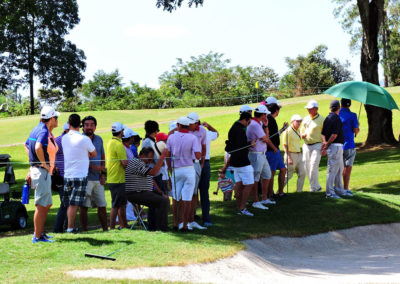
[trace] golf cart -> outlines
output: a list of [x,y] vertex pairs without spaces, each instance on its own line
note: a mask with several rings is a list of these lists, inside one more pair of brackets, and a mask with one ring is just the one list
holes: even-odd
[[4,183],[0,183],[0,198],[3,197],[3,201],[0,201],[0,225],[11,225],[13,229],[22,229],[26,228],[28,216],[27,211],[24,205],[17,199],[21,199],[21,193],[16,191],[11,192],[11,196],[12,200],[10,200],[10,185],[16,184],[13,168],[11,164],[9,164],[11,156],[7,154],[0,154],[0,168],[5,167]]

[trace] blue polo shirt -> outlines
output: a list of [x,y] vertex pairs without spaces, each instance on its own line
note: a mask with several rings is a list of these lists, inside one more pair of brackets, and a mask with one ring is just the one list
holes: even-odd
[[31,132],[28,139],[25,144],[28,147],[29,151],[29,161],[31,166],[35,166],[39,165],[40,161],[37,156],[36,154],[35,145],[39,141],[42,145],[44,156],[45,161],[49,164],[49,156],[47,151],[49,132],[46,125],[44,123],[40,122],[39,123]]
[[[92,142],[95,147],[97,153],[96,157],[89,158],[89,160],[90,164],[100,166],[102,162],[100,161],[105,154],[103,145],[103,141],[101,137],[93,133],[93,137]],[[100,173],[101,172],[95,171],[89,167],[88,176],[88,181],[99,181],[100,179]]]
[[137,147],[135,145],[131,145],[130,149],[132,152],[134,157],[137,158],[138,158],[138,154]]
[[345,142],[343,148],[344,150],[348,149],[352,149],[355,148],[354,135],[354,130],[355,128],[359,128],[359,124],[356,113],[351,112],[349,108],[341,108],[339,115],[343,125],[343,129],[345,140]]

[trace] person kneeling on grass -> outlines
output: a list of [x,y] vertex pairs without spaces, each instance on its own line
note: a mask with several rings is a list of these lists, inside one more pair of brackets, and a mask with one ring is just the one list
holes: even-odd
[[154,155],[154,151],[151,147],[146,147],[141,150],[138,158],[134,158],[129,161],[125,171],[125,189],[127,200],[134,204],[139,204],[158,209],[155,220],[157,224],[149,224],[149,228],[156,228],[162,231],[168,231],[168,223],[169,197],[160,191],[153,191],[153,181],[152,177],[158,174],[164,163],[164,159],[166,155],[167,151],[165,150],[161,153],[160,158],[154,166],[150,169],[149,164],[153,161]]

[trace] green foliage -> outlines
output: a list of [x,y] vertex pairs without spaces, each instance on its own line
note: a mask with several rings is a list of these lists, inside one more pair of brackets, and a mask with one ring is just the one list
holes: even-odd
[[65,35],[79,22],[78,11],[78,5],[76,0],[63,1],[27,0],[23,1],[2,1],[0,7],[0,75],[0,90],[19,84],[30,85],[31,112],[34,113],[33,92],[33,79],[36,75],[42,85],[49,89],[61,88],[70,98],[74,89],[79,87],[84,78],[82,72],[86,67],[84,53],[72,43],[64,39]]
[[[164,11],[173,12],[171,11],[178,9],[176,8],[181,7],[183,0],[157,0],[156,4],[157,8],[163,8]],[[204,0],[189,0],[188,2],[188,6],[191,7],[192,7],[193,3],[196,7],[203,4]]]
[[333,85],[345,81],[352,80],[352,73],[346,68],[350,67],[348,62],[342,63],[337,59],[330,60],[326,58],[326,52],[328,48],[324,45],[320,45],[313,50],[306,56],[300,55],[293,59],[288,57],[285,59],[289,69],[289,71],[281,80],[281,90],[293,95],[297,96],[320,93]]

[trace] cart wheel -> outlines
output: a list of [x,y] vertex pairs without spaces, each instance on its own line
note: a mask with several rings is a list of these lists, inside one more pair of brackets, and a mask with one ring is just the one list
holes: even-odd
[[18,212],[17,215],[15,223],[13,224],[13,228],[18,229],[25,229],[27,226],[27,219],[24,213],[22,212]]

